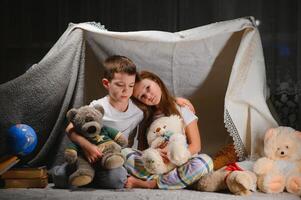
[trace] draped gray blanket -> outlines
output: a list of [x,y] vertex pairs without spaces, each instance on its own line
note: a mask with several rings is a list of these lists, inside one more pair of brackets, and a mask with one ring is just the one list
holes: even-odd
[[24,123],[33,127],[37,132],[39,143],[35,151],[23,159],[33,165],[50,164],[54,155],[64,147],[65,136],[64,131],[66,125],[65,116],[66,112],[69,108],[83,105],[106,94],[100,83],[103,71],[101,63],[107,56],[115,54],[127,56],[135,62],[139,70],[144,69],[152,71],[159,75],[174,95],[189,98],[196,107],[202,140],[202,151],[211,154],[215,152],[230,139],[229,134],[233,137],[238,155],[242,160],[246,155],[253,156],[260,155],[262,148],[262,136],[267,128],[277,126],[276,122],[272,116],[266,102],[268,91],[266,86],[264,61],[259,33],[251,18],[243,18],[234,20],[216,23],[188,30],[173,33],[157,31],[117,32],[108,31],[91,23],[71,24],[53,47],[41,61],[33,66],[24,74],[0,86],[0,111],[0,132],[1,136],[0,151],[2,155],[7,153],[7,147],[4,135],[8,127],[17,123]]

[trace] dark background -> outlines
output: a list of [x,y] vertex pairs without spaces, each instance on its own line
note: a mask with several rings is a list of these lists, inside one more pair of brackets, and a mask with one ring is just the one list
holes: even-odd
[[22,0],[0,0],[1,39],[0,54],[0,84],[8,81],[22,74],[33,64],[38,62],[50,49],[66,29],[70,22],[76,23],[90,21],[101,22],[108,30],[113,31],[157,30],[174,32],[221,21],[247,16],[254,16],[260,24],[258,28],[261,35],[266,65],[267,82],[271,90],[271,97],[272,103],[279,116],[280,124],[291,126],[300,130],[301,126],[300,100],[301,86],[301,1],[297,0],[181,0],[63,0],[42,0],[38,1]]

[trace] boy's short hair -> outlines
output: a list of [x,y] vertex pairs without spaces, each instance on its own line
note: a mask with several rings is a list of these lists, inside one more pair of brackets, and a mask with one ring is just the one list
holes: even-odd
[[109,57],[103,62],[104,70],[104,78],[108,79],[110,81],[114,78],[114,74],[117,73],[125,73],[131,75],[136,75],[137,73],[136,69],[136,65],[128,58],[124,56],[116,55],[114,55]]

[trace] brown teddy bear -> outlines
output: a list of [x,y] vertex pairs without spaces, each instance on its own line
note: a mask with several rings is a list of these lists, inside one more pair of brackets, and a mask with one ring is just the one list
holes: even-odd
[[108,127],[103,126],[102,120],[104,113],[103,107],[99,105],[94,107],[88,106],[84,106],[77,109],[73,108],[67,112],[67,118],[70,123],[71,121],[77,133],[80,134],[93,144],[97,145],[103,154],[101,160],[94,165],[96,166],[91,166],[85,158],[79,146],[73,143],[68,146],[65,151],[65,159],[69,165],[75,165],[76,169],[75,172],[70,175],[69,180],[69,184],[73,186],[81,186],[85,185],[89,183],[93,180],[95,172],[94,170],[99,167],[107,169],[111,169],[120,167],[124,164],[124,159],[121,153],[121,147],[127,146],[127,140],[122,133],[115,129]]
[[267,131],[264,138],[264,151],[265,157],[260,158],[255,162],[253,171],[257,174],[258,180],[257,184],[259,189],[263,192],[268,193],[276,193],[283,192],[285,188],[289,192],[297,195],[301,195],[301,132],[295,130],[289,127],[279,127],[275,128],[272,128]]
[[209,173],[202,177],[197,184],[197,190],[210,192],[228,189],[234,194],[239,195],[247,195],[251,194],[251,192],[256,190],[256,184],[257,178],[255,174],[250,170],[253,165],[253,161],[246,161],[242,162],[229,164],[215,171]]

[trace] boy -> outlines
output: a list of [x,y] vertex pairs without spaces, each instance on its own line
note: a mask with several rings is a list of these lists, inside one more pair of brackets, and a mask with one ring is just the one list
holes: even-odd
[[[105,111],[103,122],[105,126],[114,128],[120,131],[129,139],[131,133],[134,133],[137,126],[143,119],[143,112],[131,101],[130,97],[132,96],[136,75],[136,66],[131,60],[123,56],[115,55],[114,56],[108,57],[103,64],[104,66],[104,77],[102,81],[103,86],[107,89],[108,95],[100,99],[92,101],[89,106],[93,106],[97,104],[102,105]],[[127,178],[127,171],[122,167],[110,170],[96,170],[95,178],[99,187],[104,188],[123,188]],[[74,131],[73,123],[70,123],[66,129],[67,134],[71,141],[80,145],[84,152],[87,160],[91,163],[93,163],[102,157],[102,152],[94,145]],[[53,169],[53,180],[56,187],[67,188],[68,186],[67,182],[68,178],[66,170],[66,165],[58,166]],[[128,142],[132,144],[132,141]]]

